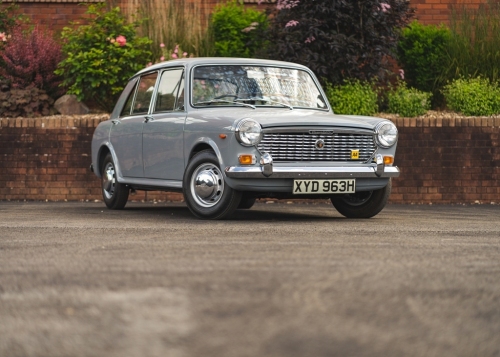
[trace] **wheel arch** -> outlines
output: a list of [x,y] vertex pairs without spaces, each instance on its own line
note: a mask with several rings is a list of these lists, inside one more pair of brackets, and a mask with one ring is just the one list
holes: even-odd
[[209,150],[213,151],[215,155],[216,155],[220,165],[222,166],[223,161],[222,158],[221,153],[218,147],[214,141],[212,139],[208,138],[199,138],[195,143],[189,152],[185,165],[187,166],[187,163],[198,153],[205,150]]
[[110,153],[113,159],[116,171],[117,171],[117,178],[120,179],[121,177],[121,172],[117,158],[115,153],[111,144],[107,142],[102,145],[99,149],[97,156],[97,164],[95,168],[94,166],[94,173],[99,177],[103,176],[102,175],[101,168],[105,158],[106,157],[108,153]]

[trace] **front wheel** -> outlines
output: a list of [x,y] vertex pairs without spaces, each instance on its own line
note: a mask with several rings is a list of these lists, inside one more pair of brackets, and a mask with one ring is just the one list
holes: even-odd
[[111,154],[109,152],[105,158],[103,162],[101,173],[102,193],[103,199],[106,205],[110,209],[114,209],[118,210],[124,208],[127,202],[129,194],[129,188],[125,185],[121,184],[117,181],[117,177],[115,165]]
[[348,218],[370,218],[378,214],[386,205],[390,195],[392,186],[391,180],[389,180],[388,184],[382,189],[371,191],[365,191],[342,195],[331,196],[330,200],[339,213]]
[[237,208],[240,209],[248,209],[252,208],[256,201],[256,197],[249,196],[245,194],[244,193],[239,204]]
[[225,184],[223,171],[219,167],[218,159],[213,152],[209,150],[205,150],[198,153],[190,160],[185,171],[183,182],[183,192],[186,203],[189,209],[196,217],[204,219],[223,219],[228,217],[235,211],[239,204],[241,199],[241,192],[234,190]]

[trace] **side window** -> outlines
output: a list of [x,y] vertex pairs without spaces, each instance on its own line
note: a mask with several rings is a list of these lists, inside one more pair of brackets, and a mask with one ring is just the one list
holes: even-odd
[[154,90],[155,85],[158,74],[159,73],[155,72],[146,75],[141,78],[139,82],[136,96],[135,101],[133,107],[133,115],[142,114],[147,114],[148,112]]
[[120,117],[129,116],[131,113],[132,104],[136,90],[137,86],[137,82],[133,87],[128,96],[124,106],[120,114]]
[[184,92],[183,69],[166,70],[162,73],[157,95],[155,108],[154,112],[163,112],[183,110],[184,102],[184,97],[183,99]]

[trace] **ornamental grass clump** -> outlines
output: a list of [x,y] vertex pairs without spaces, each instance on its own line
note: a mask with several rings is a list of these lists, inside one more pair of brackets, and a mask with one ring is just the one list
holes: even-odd
[[450,23],[451,37],[447,49],[447,57],[448,67],[442,74],[445,80],[452,80],[460,78],[478,77],[487,78],[491,81],[495,82],[500,80],[500,35],[500,3],[496,0],[487,0],[476,9],[465,2],[453,6],[450,19]]
[[326,94],[334,112],[337,114],[363,115],[370,116],[378,112],[378,95],[376,90],[374,90],[374,84],[369,82],[356,80],[348,80],[342,85],[333,86],[329,83],[326,83]]
[[405,82],[399,82],[397,87],[389,92],[387,96],[388,108],[389,113],[393,113],[405,117],[414,117],[425,114],[430,108],[432,94],[428,92],[424,92],[414,88],[408,88]]
[[[135,17],[137,9],[142,19],[137,33],[152,40],[152,44],[149,49],[153,54],[153,58],[157,59],[163,56],[165,59],[169,59],[170,54],[165,56],[163,48],[171,49],[178,45],[191,56],[199,57],[203,57],[212,55],[213,49],[213,41],[208,24],[212,6],[210,0],[199,0],[195,1],[187,0],[122,0],[123,8],[131,22]],[[164,44],[164,48],[160,46],[160,44]]]
[[152,42],[147,38],[137,36],[136,29],[140,24],[136,22],[128,23],[118,7],[106,12],[103,4],[88,6],[87,14],[90,18],[87,25],[65,27],[62,32],[64,60],[60,63],[56,73],[64,77],[63,83],[68,89],[68,93],[76,95],[79,100],[86,101],[91,101],[97,104],[104,110],[110,112],[127,82],[129,78],[152,61],[152,53],[148,50]]
[[500,89],[497,83],[492,83],[489,79],[478,77],[476,78],[461,78],[453,81],[444,87],[443,93],[448,107],[454,111],[459,112],[467,116],[488,116],[500,113]]

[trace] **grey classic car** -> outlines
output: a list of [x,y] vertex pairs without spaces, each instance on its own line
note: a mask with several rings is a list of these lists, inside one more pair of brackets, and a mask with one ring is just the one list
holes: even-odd
[[387,203],[391,190],[391,178],[399,176],[399,169],[393,165],[398,133],[393,123],[381,118],[334,114],[316,77],[307,67],[292,63],[265,60],[224,58],[193,58],[164,62],[143,69],[129,80],[109,119],[99,124],[94,133],[92,144],[92,170],[102,181],[102,194],[106,206],[111,209],[122,209],[126,205],[130,190],[157,190],[182,192],[189,210],[197,217],[205,219],[220,219],[228,217],[237,209],[249,209],[257,198],[300,199],[329,198],[338,212],[349,218],[369,218],[379,213]]

